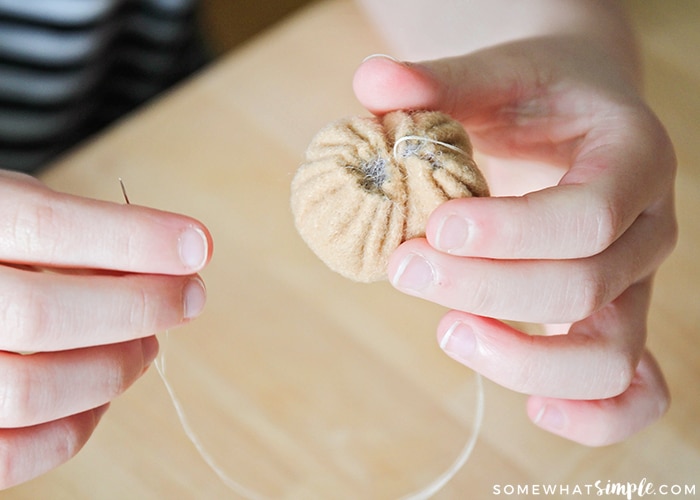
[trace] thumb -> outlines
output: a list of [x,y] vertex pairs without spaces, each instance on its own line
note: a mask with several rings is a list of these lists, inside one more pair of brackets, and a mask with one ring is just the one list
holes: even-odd
[[486,120],[493,121],[493,111],[523,99],[522,89],[529,87],[521,83],[527,80],[522,70],[522,61],[516,57],[507,62],[503,60],[503,52],[497,62],[484,51],[462,56],[418,63],[401,62],[383,55],[369,57],[361,64],[354,75],[353,86],[356,96],[362,105],[375,114],[381,114],[400,109],[426,109],[442,111],[468,126],[476,126]]

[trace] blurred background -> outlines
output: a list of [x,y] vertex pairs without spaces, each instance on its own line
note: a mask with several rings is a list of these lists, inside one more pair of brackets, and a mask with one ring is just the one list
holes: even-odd
[[307,0],[278,0],[271,2],[248,0],[55,0],[49,2],[26,2],[22,0],[0,0],[0,168],[30,172],[35,171],[66,149],[152,98],[222,54],[309,1]]
[[[46,2],[27,2],[23,0],[0,0],[0,168],[35,172],[62,152],[185,78],[220,55],[236,47],[313,0],[276,0],[264,2],[253,0],[65,0]],[[663,12],[662,3],[626,0],[633,16],[654,20],[657,16],[643,16],[649,10]],[[692,8],[694,2],[681,2]]]
[[221,54],[243,42],[263,29],[268,27],[304,5],[311,3],[311,0],[275,0],[264,2],[257,0],[199,0],[199,18],[200,26],[211,51],[215,54]]

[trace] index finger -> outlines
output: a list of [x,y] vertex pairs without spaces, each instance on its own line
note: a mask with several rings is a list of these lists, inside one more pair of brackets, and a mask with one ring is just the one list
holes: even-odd
[[113,203],[59,193],[28,177],[16,175],[3,176],[0,182],[0,261],[45,267],[84,268],[159,274],[186,275],[195,273],[202,269],[211,258],[212,246],[211,235],[202,223],[190,217],[138,206]]
[[515,197],[454,199],[438,207],[431,215],[426,230],[426,237],[434,248],[454,255],[517,259],[567,259],[588,257],[604,251],[623,234],[641,214],[660,215],[669,209],[667,201],[673,187],[675,159],[671,144],[658,121],[648,112],[622,112],[588,133],[572,160],[571,167],[556,186]]

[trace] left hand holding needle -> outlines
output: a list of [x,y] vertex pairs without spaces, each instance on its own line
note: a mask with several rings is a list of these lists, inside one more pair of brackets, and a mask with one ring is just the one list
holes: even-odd
[[6,488],[28,480],[55,467],[72,457],[87,441],[110,402],[140,377],[156,357],[158,346],[154,333],[181,325],[199,315],[207,298],[203,282],[197,274],[211,259],[212,239],[204,225],[192,218],[142,207],[103,202],[55,192],[27,175],[0,171],[0,379],[0,488]]

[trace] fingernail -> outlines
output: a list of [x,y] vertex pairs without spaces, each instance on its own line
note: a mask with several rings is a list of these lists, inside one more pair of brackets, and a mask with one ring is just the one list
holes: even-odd
[[381,53],[376,53],[368,56],[363,59],[363,63],[369,60],[377,58],[387,59],[396,63],[402,64],[402,61],[399,60],[389,55]]
[[469,235],[471,223],[463,218],[454,214],[451,214],[444,218],[439,225],[436,235],[436,248],[449,253],[457,251],[465,247]]
[[179,249],[179,254],[182,262],[189,270],[198,270],[204,266],[208,255],[208,241],[206,236],[202,230],[196,227],[188,227],[180,236],[178,241]]
[[446,353],[452,357],[460,359],[466,359],[471,357],[476,350],[476,338],[473,329],[468,325],[458,320],[446,331],[440,341],[440,348]]
[[397,271],[392,280],[393,285],[397,288],[408,291],[421,292],[428,288],[434,282],[436,277],[434,268],[428,261],[421,256],[416,254],[409,254],[401,263]]
[[543,428],[555,431],[559,431],[563,429],[566,421],[565,416],[561,410],[555,406],[546,403],[542,405],[533,422]]
[[191,319],[197,317],[203,310],[206,300],[206,289],[202,280],[197,277],[193,277],[184,287],[183,292],[184,319]]

